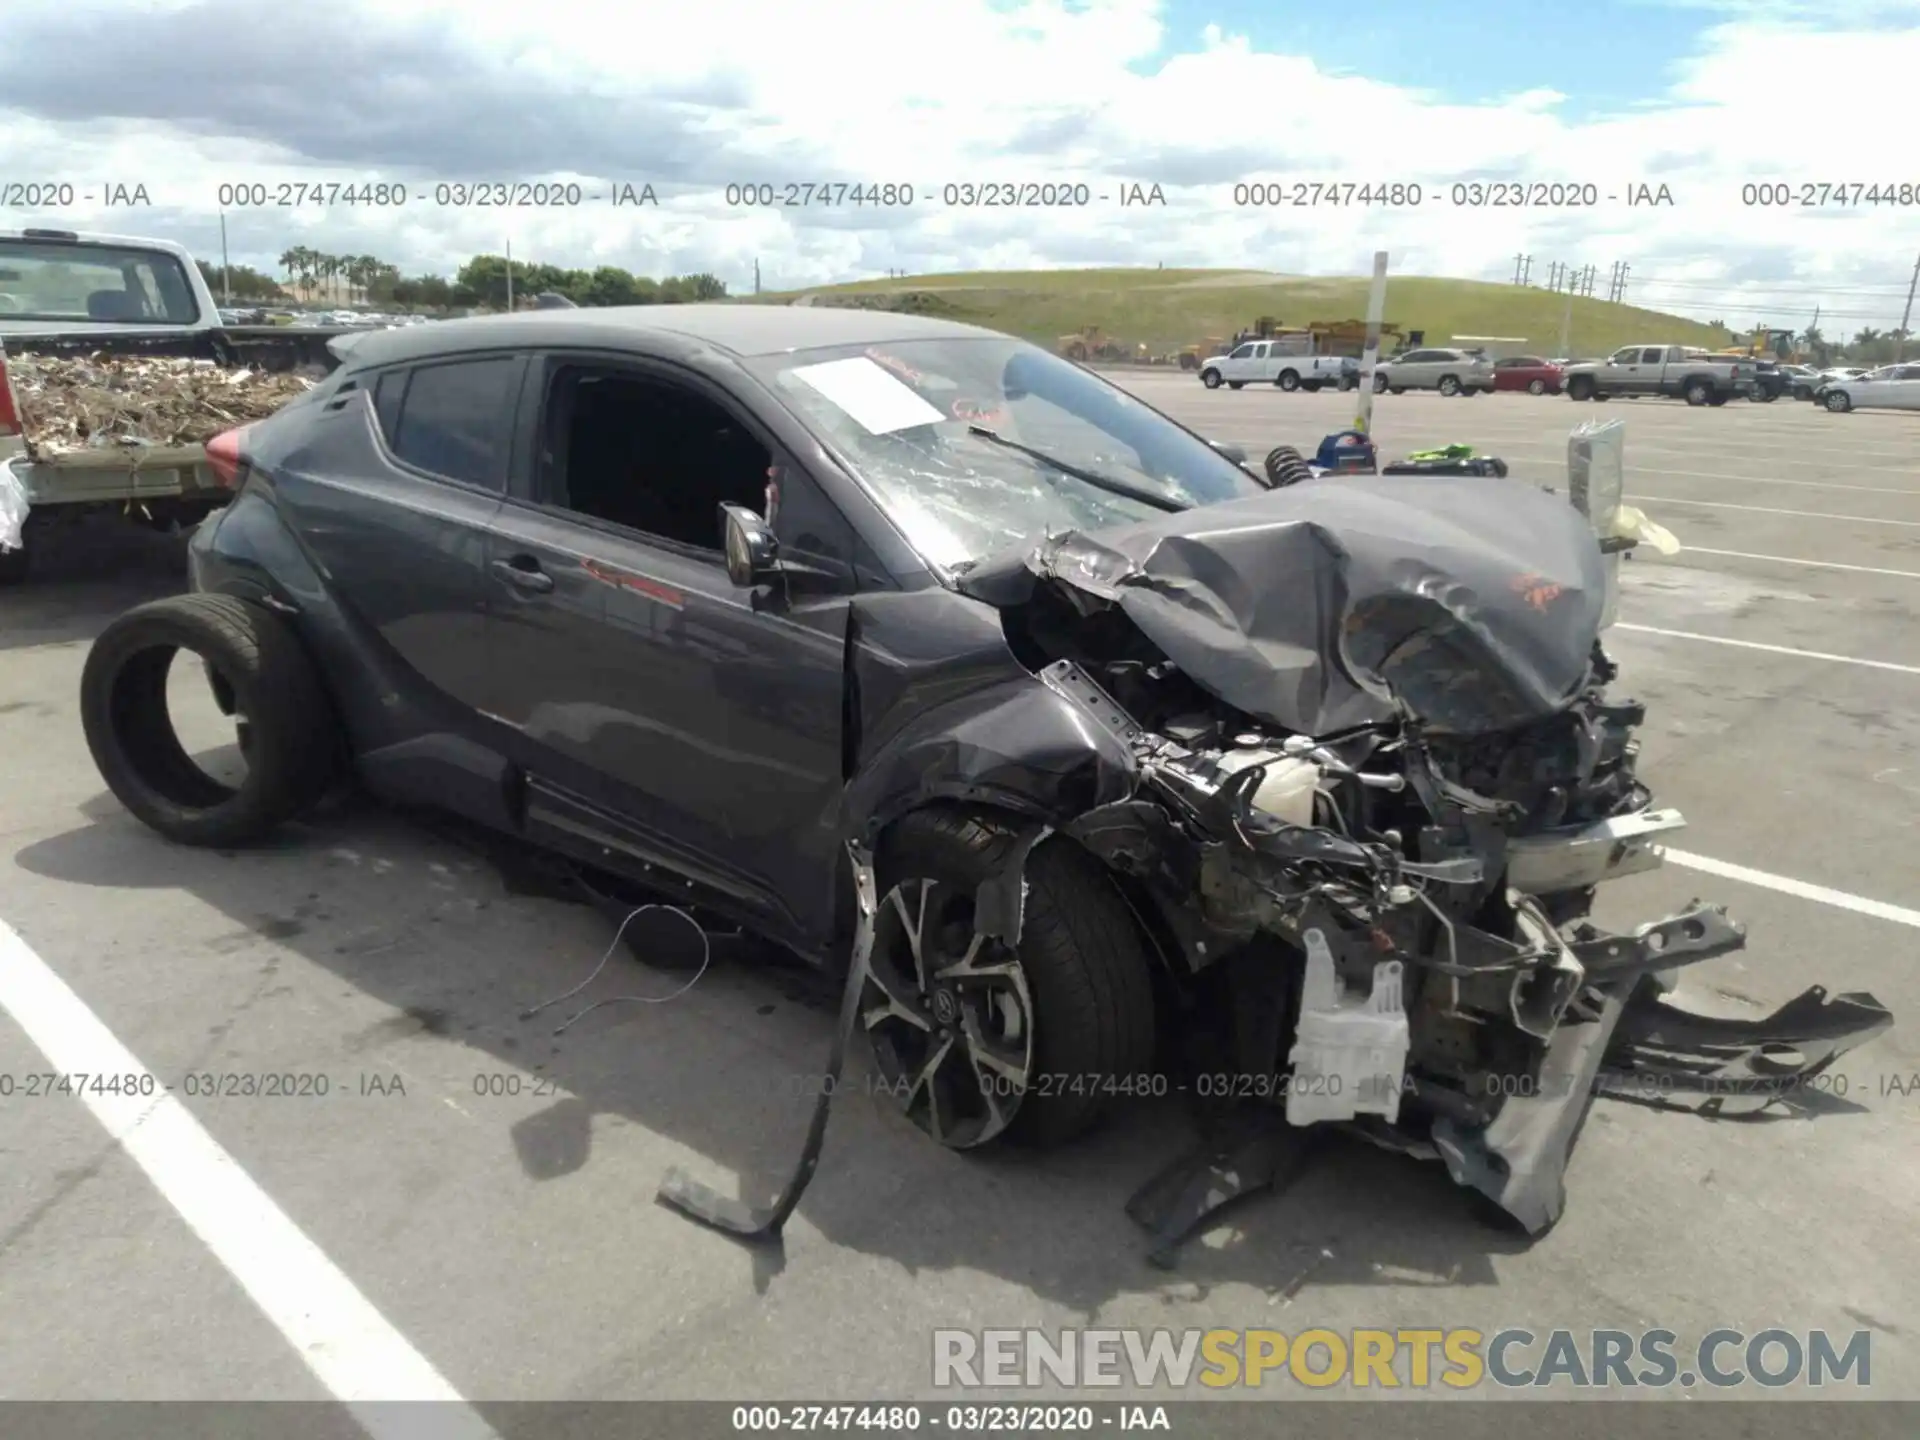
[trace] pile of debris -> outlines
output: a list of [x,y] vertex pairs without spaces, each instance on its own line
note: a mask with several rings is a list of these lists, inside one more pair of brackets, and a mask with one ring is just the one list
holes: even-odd
[[198,445],[235,426],[262,419],[311,388],[313,382],[300,376],[245,369],[226,369],[209,360],[168,357],[133,357],[101,353],[74,357],[23,355],[9,357],[8,369],[26,433],[38,454],[54,455],[92,448]]

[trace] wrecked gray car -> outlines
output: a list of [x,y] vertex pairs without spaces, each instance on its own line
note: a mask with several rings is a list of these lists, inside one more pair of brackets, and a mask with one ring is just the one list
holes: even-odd
[[[369,335],[302,401],[207,448],[234,498],[192,541],[193,594],[134,609],[99,637],[86,665],[81,711],[102,776],[133,813],[176,840],[231,846],[298,816],[347,773],[381,797],[449,810],[561,859],[615,916],[659,896],[774,940],[845,981],[831,1073],[860,1033],[905,1115],[944,1146],[1064,1141],[1172,1077],[1229,1120],[1135,1199],[1135,1214],[1169,1245],[1232,1195],[1283,1180],[1305,1137],[1340,1127],[1438,1162],[1536,1234],[1561,1213],[1566,1156],[1599,1090],[1709,1109],[1761,1103],[1890,1022],[1871,997],[1807,995],[1760,1023],[1693,1017],[1664,997],[1672,970],[1740,947],[1742,928],[1709,904],[1612,934],[1589,918],[1597,886],[1654,866],[1681,817],[1657,805],[1634,771],[1640,706],[1607,693],[1616,673],[1600,642],[1609,576],[1592,526],[1565,501],[1514,479],[1427,476],[1265,477],[1089,372],[1009,337],[916,317],[808,308],[686,306],[544,312]],[[224,787],[193,766],[167,728],[164,675],[179,649],[199,654],[248,764],[244,782]],[[798,1171],[769,1206],[744,1205],[676,1173],[664,1197],[706,1221],[746,1234],[777,1234],[817,1164],[833,1087],[824,1087]]]

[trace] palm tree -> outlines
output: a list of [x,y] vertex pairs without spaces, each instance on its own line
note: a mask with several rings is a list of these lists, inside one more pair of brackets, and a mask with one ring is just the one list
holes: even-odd
[[301,258],[301,252],[296,246],[283,251],[279,257],[279,263],[287,276],[288,288],[293,288],[294,280]]

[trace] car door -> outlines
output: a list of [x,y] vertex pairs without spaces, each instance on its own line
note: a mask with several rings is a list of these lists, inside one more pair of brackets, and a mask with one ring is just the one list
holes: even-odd
[[[493,712],[515,737],[515,758],[530,772],[530,826],[575,835],[643,863],[657,863],[720,892],[773,931],[807,941],[830,928],[840,839],[832,817],[841,787],[845,641],[852,572],[845,523],[745,406],[707,380],[658,362],[552,351],[534,359],[521,409],[529,444],[495,528],[489,565],[495,596],[492,654],[501,677]],[[585,511],[587,466],[625,463],[603,445],[590,463],[565,437],[583,435],[583,373],[659,402],[631,422],[632,489],[677,490],[668,507],[693,530],[666,536]],[[700,487],[721,469],[739,478],[731,498],[759,510],[775,502],[774,528],[789,542],[799,578],[776,592],[738,589],[727,576],[718,501],[706,504]],[[648,415],[673,424],[698,409],[724,418],[711,450],[649,448]],[[621,406],[608,401],[598,422],[609,435]]]
[[1907,410],[1920,410],[1920,365],[1905,365],[1896,368],[1888,381],[1882,403],[1892,408]]
[[1230,352],[1220,367],[1223,379],[1235,382],[1243,382],[1253,377],[1252,372],[1253,359],[1258,348],[1255,342],[1248,342],[1237,347]]
[[342,608],[381,640],[399,669],[382,680],[382,688],[410,691],[401,699],[463,720],[485,706],[491,669],[486,653],[484,577],[489,525],[503,502],[522,361],[512,353],[426,359],[352,377],[316,400],[286,432],[291,438],[284,452],[268,437],[262,467],[272,476],[274,499]]
[[1277,347],[1269,341],[1255,343],[1253,355],[1250,360],[1249,379],[1256,382],[1271,383],[1276,379],[1279,371],[1279,357],[1276,353]]

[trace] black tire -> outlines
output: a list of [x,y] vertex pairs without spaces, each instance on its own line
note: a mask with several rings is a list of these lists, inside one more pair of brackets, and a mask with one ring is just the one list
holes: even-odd
[[0,550],[0,586],[15,585],[23,583],[28,579],[32,568],[31,551],[23,545],[20,549]]
[[1303,391],[1310,394],[1318,392],[1322,387],[1322,382],[1311,380],[1300,382],[1299,388]]
[[1373,389],[1376,394],[1386,393],[1389,389],[1389,385],[1385,377],[1376,375],[1373,384]]
[[1716,393],[1709,399],[1708,404],[1712,407],[1717,408],[1722,407],[1727,404],[1732,397],[1724,393]]
[[1544,380],[1536,378],[1527,384],[1527,393],[1538,397],[1546,392],[1547,386]]
[[1337,383],[1337,388],[1341,393],[1358,389],[1359,381],[1357,376],[1343,374]]
[[1222,378],[1217,369],[1209,368],[1201,372],[1201,378],[1204,387],[1210,389],[1218,389],[1222,382]]
[[[81,688],[81,717],[89,749],[110,791],[132,814],[172,841],[195,846],[224,847],[251,844],[304,813],[326,795],[334,776],[338,737],[332,705],[316,669],[289,624],[269,610],[236,597],[199,593],[161,599],[136,607],[112,622],[96,639],[85,662]],[[184,752],[166,712],[168,669],[182,650],[203,658],[246,725],[247,778],[235,790],[201,771]]]
[[[1106,1076],[1121,1082],[1147,1073],[1155,1057],[1155,998],[1147,946],[1127,903],[1100,862],[1069,840],[1052,836],[1033,849],[1026,866],[1027,895],[1017,957],[1031,1003],[1031,1076],[1050,1077],[1045,1085],[1029,1083],[1006,1127],[970,1144],[944,1134],[936,1137],[957,1149],[990,1145],[1003,1138],[1051,1148],[1081,1135],[1097,1122],[1120,1086],[1101,1082]],[[959,809],[943,808],[912,812],[892,826],[879,849],[877,875],[885,925],[894,889],[929,879],[941,893],[970,900],[981,884],[1003,871],[1019,840],[1011,823]],[[870,1032],[883,1078],[894,1080],[881,1038]]]
[[1689,379],[1685,384],[1683,390],[1684,399],[1689,406],[1700,407],[1708,404],[1714,393],[1710,383],[1703,379]]
[[1402,386],[1395,386],[1389,385],[1389,392],[1394,395],[1401,395],[1405,393],[1406,387]]
[[1460,394],[1462,387],[1458,378],[1452,375],[1447,375],[1440,378],[1437,388],[1440,395],[1450,397]]
[[1852,409],[1850,397],[1846,392],[1836,390],[1828,392],[1824,399],[1824,408],[1833,413],[1846,413]]
[[1595,383],[1590,376],[1576,376],[1567,382],[1565,391],[1569,398],[1576,402],[1587,402],[1595,397]]
[[1275,383],[1281,391],[1291,392],[1300,388],[1301,384],[1300,378],[1296,372],[1290,369],[1282,372],[1277,378]]
[[1230,381],[1226,383],[1231,390],[1237,391],[1243,388],[1245,382],[1239,381]]

